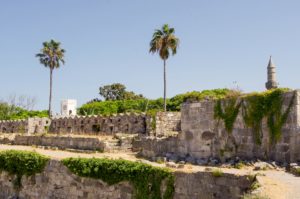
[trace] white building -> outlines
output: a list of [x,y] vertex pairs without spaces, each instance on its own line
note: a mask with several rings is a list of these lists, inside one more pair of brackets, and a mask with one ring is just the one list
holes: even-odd
[[77,105],[77,100],[71,99],[65,99],[67,100],[62,100],[61,103],[61,115],[64,116],[75,116],[77,113],[77,109],[76,111]]

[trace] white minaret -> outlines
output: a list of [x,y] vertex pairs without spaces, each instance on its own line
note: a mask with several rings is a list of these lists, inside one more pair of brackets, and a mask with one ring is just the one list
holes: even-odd
[[77,113],[77,109],[76,111],[77,105],[77,101],[73,99],[65,99],[67,100],[62,100],[61,103],[61,115],[64,116],[75,116]]
[[275,66],[272,61],[272,56],[270,56],[270,57],[267,69],[268,76],[268,80],[265,85],[268,90],[275,88],[279,87],[278,86],[278,83],[276,81],[276,75]]

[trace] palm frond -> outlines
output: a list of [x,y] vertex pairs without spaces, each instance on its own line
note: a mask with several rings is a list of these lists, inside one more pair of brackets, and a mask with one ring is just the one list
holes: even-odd
[[162,28],[162,30],[164,34],[168,34],[169,32],[169,25],[168,24],[164,24]]
[[175,31],[175,29],[173,28],[169,28],[169,26],[168,24],[164,24],[161,29],[162,30],[156,29],[154,33],[153,34],[151,42],[150,40],[150,45],[149,52],[151,53],[155,53],[157,52],[161,58],[165,60],[168,59],[171,50],[173,56],[174,55],[177,53],[177,49],[179,45],[179,39],[174,35]]
[[54,68],[58,68],[60,67],[60,63],[64,64],[65,62],[63,58],[64,58],[65,50],[60,47],[60,42],[56,42],[56,41],[52,39],[48,42],[43,42],[43,48],[41,49],[41,53],[36,54],[36,57],[38,57],[41,64],[45,66],[46,67]]

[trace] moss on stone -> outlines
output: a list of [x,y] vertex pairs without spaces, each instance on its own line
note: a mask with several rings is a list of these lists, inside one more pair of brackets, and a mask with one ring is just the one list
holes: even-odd
[[[86,158],[70,158],[62,160],[63,164],[69,168],[72,172],[80,176],[85,177],[89,177],[101,180],[111,185],[118,183],[122,181],[127,181],[131,182],[135,189],[134,195],[136,199],[172,199],[174,192],[174,181],[175,179],[173,174],[170,170],[161,168],[154,167],[150,165],[142,163],[129,161],[120,159],[116,160],[108,159],[98,159],[94,158],[90,159]],[[161,185],[164,180],[166,180],[166,190],[162,195],[161,191]]]

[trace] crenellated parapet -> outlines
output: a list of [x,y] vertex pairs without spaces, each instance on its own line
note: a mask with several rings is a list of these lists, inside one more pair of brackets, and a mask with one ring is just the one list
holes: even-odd
[[30,118],[22,120],[10,120],[0,121],[0,133],[22,133],[31,134],[42,133],[59,134],[96,135],[114,135],[118,133],[148,135],[160,136],[164,135],[164,131],[177,131],[180,126],[180,113],[157,113],[156,116],[152,116],[145,113],[121,113],[108,116],[100,115],[78,116],[64,116],[66,117],[58,116],[54,117],[50,120],[49,118]]
[[142,134],[150,133],[148,128],[151,117],[143,113],[139,114],[135,113],[122,113],[120,114],[116,114],[109,116],[96,115],[84,116],[63,117],[59,117],[53,118],[49,130],[50,133],[57,133],[66,134],[70,133],[75,134],[89,134],[112,135],[116,133]]
[[49,126],[51,122],[49,118],[41,118],[33,117],[35,118],[31,118],[19,120],[4,120],[0,121],[0,133],[25,133],[29,134],[38,133],[42,133],[48,130],[48,126]]

